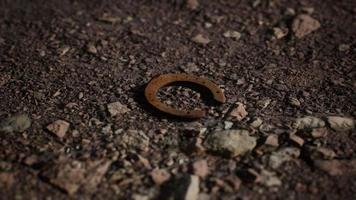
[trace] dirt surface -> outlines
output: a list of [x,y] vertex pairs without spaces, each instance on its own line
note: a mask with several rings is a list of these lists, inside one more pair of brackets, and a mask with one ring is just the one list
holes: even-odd
[[[356,199],[356,134],[354,122],[356,115],[356,0],[302,0],[298,1],[278,0],[221,0],[217,1],[149,0],[145,1],[113,0],[101,1],[45,0],[1,0],[0,5],[0,141],[0,196],[4,199],[185,199],[269,199]],[[159,95],[163,102],[182,108],[210,107],[209,116],[195,121],[187,121],[170,117],[156,111],[143,99],[143,88],[152,77],[158,74],[182,72],[209,78],[225,90],[227,103],[219,106],[206,104],[205,95],[178,85],[162,90]],[[204,140],[213,133],[225,134],[222,129],[248,131],[248,135],[238,131],[232,131],[231,148],[217,146],[213,150]],[[301,128],[295,121],[306,116],[318,117],[310,120]],[[246,138],[250,143],[242,144],[237,138]],[[328,119],[329,115],[342,118]],[[240,106],[231,114],[238,102]],[[261,127],[256,119],[263,121]],[[341,123],[343,128],[336,127]]]

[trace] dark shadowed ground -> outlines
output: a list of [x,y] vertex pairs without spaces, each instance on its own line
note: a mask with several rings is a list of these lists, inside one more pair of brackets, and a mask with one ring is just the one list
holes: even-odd
[[[180,0],[88,0],[0,0],[0,121],[0,199],[128,199],[142,200],[151,199],[182,199],[187,194],[196,200],[194,189],[200,188],[198,199],[356,199],[356,133],[355,129],[356,103],[356,0],[251,0],[200,0],[198,5]],[[227,102],[219,106],[206,106],[206,95],[177,84],[164,89],[158,94],[162,101],[180,108],[210,108],[208,116],[196,121],[187,121],[163,115],[148,105],[143,96],[143,88],[152,77],[158,74],[182,72],[208,78],[225,90]],[[241,134],[242,129],[249,134],[237,140],[233,137],[214,143],[227,135],[222,129],[232,130],[231,134]],[[219,135],[209,143],[207,139],[214,134]],[[305,24],[298,24],[298,19],[304,19]],[[231,147],[223,147],[229,143]]]

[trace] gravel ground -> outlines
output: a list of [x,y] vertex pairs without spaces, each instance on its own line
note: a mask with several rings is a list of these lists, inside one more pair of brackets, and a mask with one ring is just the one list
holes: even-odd
[[[210,200],[223,199],[356,199],[356,132],[355,127],[356,109],[356,0],[306,0],[293,1],[283,0],[154,0],[107,0],[103,1],[63,0],[0,0],[0,194],[3,199],[132,199],[137,200],[160,199]],[[224,90],[227,102],[221,105],[213,104],[209,94],[188,83],[177,83],[161,89],[158,96],[161,101],[178,109],[207,109],[206,117],[192,121],[166,115],[149,105],[143,94],[146,83],[156,75],[166,73],[186,73],[210,79]]]

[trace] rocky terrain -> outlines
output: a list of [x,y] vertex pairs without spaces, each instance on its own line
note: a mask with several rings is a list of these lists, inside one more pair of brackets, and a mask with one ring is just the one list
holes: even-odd
[[[122,199],[145,200],[153,199],[200,200],[235,199],[356,199],[356,27],[356,0],[306,0],[293,1],[283,0],[156,0],[115,1],[51,0],[2,0],[0,4],[0,192],[2,199]],[[208,116],[197,120],[190,120],[169,116],[154,109],[144,98],[143,91],[149,80],[156,75],[166,73],[186,73],[210,79],[224,90],[227,102],[221,105],[211,104],[211,97],[190,85],[174,84],[164,88],[157,94],[160,100],[173,107],[183,109],[208,109]]]

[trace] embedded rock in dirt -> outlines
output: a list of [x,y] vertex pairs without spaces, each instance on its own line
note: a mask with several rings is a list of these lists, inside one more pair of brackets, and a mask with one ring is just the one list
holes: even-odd
[[289,97],[289,102],[292,106],[299,107],[301,106],[301,102],[296,98],[295,97],[291,97],[290,99]]
[[50,124],[46,127],[48,131],[52,132],[54,134],[60,138],[64,138],[69,128],[70,124],[67,122],[63,120],[58,120]]
[[150,141],[149,137],[142,131],[140,130],[127,130],[125,131],[124,131],[117,136],[114,140],[115,145],[120,146],[126,148],[138,149],[139,150],[145,151],[148,149]]
[[41,172],[41,176],[46,178],[50,183],[57,186],[65,191],[70,195],[74,194],[80,189],[78,188],[82,188],[87,192],[93,193],[109,168],[111,163],[111,161],[102,160],[92,161],[89,160],[84,162],[70,159],[61,158],[52,165]]
[[89,43],[86,47],[87,52],[93,54],[97,54],[97,52],[98,52],[96,47],[93,43]]
[[347,175],[356,175],[356,160],[315,160],[314,162],[314,166],[326,172],[330,175],[332,176]]
[[201,44],[207,44],[211,42],[209,38],[202,35],[203,34],[199,34],[194,37],[192,39],[193,42]]
[[310,135],[314,138],[319,138],[326,137],[328,133],[328,132],[327,128],[323,127],[324,128],[318,128],[312,129],[312,132],[311,130]]
[[275,172],[268,171],[266,170],[262,170],[259,176],[258,182],[259,182],[264,185],[268,187],[277,187],[282,185],[282,182],[279,177],[278,178]]
[[315,31],[320,28],[320,22],[308,15],[303,14],[299,14],[301,15],[296,16],[292,24],[292,30],[297,38],[301,38]]
[[278,135],[274,134],[270,134],[272,135],[268,135],[265,141],[265,144],[273,147],[278,147],[279,145],[279,140]]
[[230,111],[229,116],[233,118],[232,119],[239,121],[243,120],[248,114],[248,113],[245,108],[245,105],[239,102],[238,102],[234,108]]
[[250,124],[251,127],[256,128],[260,127],[263,123],[262,119],[260,118],[255,118]]
[[331,116],[327,118],[329,124],[331,128],[335,130],[336,131],[347,131],[351,130],[355,128],[355,123],[353,119],[345,117],[333,116]]
[[24,114],[18,114],[4,120],[1,122],[0,123],[0,132],[8,133],[17,132],[23,132],[31,126],[31,120],[28,115]]
[[294,143],[300,146],[303,146],[305,142],[304,139],[300,137],[294,133],[290,133],[289,136],[289,140],[290,140]]
[[305,129],[307,129],[320,128],[325,126],[325,122],[321,119],[316,117],[311,116],[307,116],[305,117],[296,119],[294,125],[293,123],[293,127],[300,130]]
[[272,28],[273,34],[276,39],[280,39],[286,36],[288,32],[283,31],[282,29],[278,27],[274,27],[273,30]]
[[241,33],[237,31],[233,31],[229,30],[230,31],[227,31],[222,35],[227,38],[232,38],[236,40],[239,40],[241,37]]
[[113,117],[117,116],[121,114],[124,114],[130,111],[130,110],[127,106],[122,104],[119,102],[114,102],[109,104],[108,103],[107,107],[109,114],[110,112],[111,117]]
[[249,135],[249,132],[246,130],[226,130],[224,131],[217,131],[212,133],[208,135],[204,143],[208,150],[225,156],[229,156],[233,157],[241,155],[243,155],[249,151],[253,150],[255,148],[257,139],[254,137]]
[[269,160],[268,162],[270,167],[274,169],[276,169],[280,167],[283,163],[287,162],[299,157],[300,155],[300,150],[296,148],[292,147],[287,147],[281,149],[276,152],[274,152],[269,156]]

